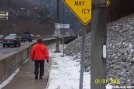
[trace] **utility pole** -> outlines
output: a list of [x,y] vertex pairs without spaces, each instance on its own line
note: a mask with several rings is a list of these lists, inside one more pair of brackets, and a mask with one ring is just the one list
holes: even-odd
[[[60,52],[59,49],[59,37],[56,37],[56,47],[55,52]],[[59,0],[57,0],[57,23],[59,23]]]
[[92,1],[93,3],[92,17],[91,24],[91,89],[106,89],[105,84],[106,86],[106,29],[107,19],[106,0],[94,0]]

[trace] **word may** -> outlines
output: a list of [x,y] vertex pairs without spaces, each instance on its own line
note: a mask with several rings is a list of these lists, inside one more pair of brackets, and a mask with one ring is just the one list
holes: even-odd
[[[74,4],[76,6],[84,6],[85,2],[86,1],[75,1]],[[90,10],[89,8],[82,8],[82,14],[89,14]]]
[[85,1],[75,1],[75,3],[74,4],[78,6],[81,5],[79,6],[84,6]]

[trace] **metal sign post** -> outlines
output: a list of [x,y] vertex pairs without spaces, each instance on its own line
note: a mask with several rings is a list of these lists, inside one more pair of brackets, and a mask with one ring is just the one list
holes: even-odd
[[[63,28],[63,37],[62,41],[63,45],[63,53],[62,57],[64,57],[64,33],[65,35],[64,26]],[[63,25],[64,23],[64,2],[63,4]]]
[[81,63],[80,68],[80,78],[79,85],[79,89],[83,89],[83,75],[84,69],[84,65],[85,59],[84,61],[85,57],[85,46],[86,36],[87,26],[86,24],[84,31],[83,32],[82,45],[81,58],[81,60],[80,65]]
[[62,57],[64,57],[64,37],[65,33],[64,28],[67,28],[65,29],[70,28],[70,24],[60,24],[61,26],[62,29],[63,27],[63,36],[62,40],[63,46],[63,53]]
[[62,57],[64,57],[64,36],[65,32],[63,28],[63,36],[62,40],[63,48],[63,53]]
[[56,48],[54,52],[60,52],[59,47],[59,41],[60,33],[60,29],[58,28],[58,24],[60,23],[55,23],[55,28],[54,35],[56,39]]
[[91,89],[106,89],[106,61],[106,32],[107,16],[107,12],[106,8],[107,10],[106,0],[93,0],[93,9],[92,13],[91,30]]
[[[57,41],[56,46],[56,51],[54,52],[60,52],[59,49],[59,45],[58,47],[59,43],[59,38],[61,35],[60,28],[64,28],[62,29],[67,28],[65,29],[70,28],[70,24],[65,24],[55,23],[55,30],[54,35],[57,39],[56,43]],[[64,42],[64,30],[63,32],[63,44]],[[63,57],[64,55],[64,44],[63,46]]]
[[[56,48],[54,52],[60,52],[59,47],[59,37],[56,37]],[[59,23],[59,0],[57,0],[57,23]]]
[[65,27],[65,29],[70,28],[70,24],[57,24],[57,28],[62,28],[63,30],[62,42],[63,44],[63,53],[62,57],[64,57],[64,31],[65,33],[64,29]]

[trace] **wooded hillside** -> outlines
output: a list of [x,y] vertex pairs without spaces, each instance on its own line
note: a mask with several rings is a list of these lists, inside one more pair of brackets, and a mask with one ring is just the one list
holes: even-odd
[[32,4],[24,0],[1,0],[0,7],[0,11],[7,11],[9,12],[9,16],[8,20],[0,20],[0,34],[2,34],[7,35],[11,33],[15,33],[19,35],[20,35],[25,31],[29,31],[33,34],[37,35],[38,34],[43,35],[48,34],[46,35],[50,34],[53,34],[54,26],[55,25],[51,22],[49,21],[54,21],[55,19],[54,15],[53,18],[49,14],[49,12],[45,9],[39,6],[35,5]]
[[123,17],[134,13],[134,0],[110,0],[110,5],[109,5],[107,10],[108,10],[107,14],[108,18],[108,22],[110,22],[118,19]]

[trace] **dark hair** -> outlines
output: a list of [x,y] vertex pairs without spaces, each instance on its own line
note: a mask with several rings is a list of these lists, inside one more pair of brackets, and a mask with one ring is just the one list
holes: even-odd
[[40,36],[38,39],[37,37],[37,42],[40,43],[42,43],[43,40]]

